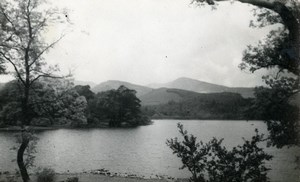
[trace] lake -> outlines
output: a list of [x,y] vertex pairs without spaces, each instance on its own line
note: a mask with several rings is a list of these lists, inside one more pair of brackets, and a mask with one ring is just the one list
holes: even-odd
[[[177,123],[181,122],[190,134],[194,134],[199,140],[208,141],[213,137],[224,138],[224,146],[231,147],[244,143],[242,137],[249,139],[255,134],[254,129],[258,128],[261,133],[267,133],[266,126],[262,121],[229,121],[207,120],[154,120],[153,125],[142,126],[135,128],[124,128],[112,129],[108,128],[98,129],[63,129],[44,131],[37,134],[39,138],[35,164],[40,167],[51,167],[57,172],[80,172],[98,169],[105,168],[113,172],[135,174],[142,176],[166,175],[178,178],[189,177],[190,175],[188,171],[178,169],[181,165],[180,159],[173,155],[171,149],[168,148],[165,143],[168,138],[180,137],[177,128]],[[300,171],[294,170],[295,166],[295,155],[300,153],[300,148],[295,148],[283,149],[267,148],[266,151],[275,156],[272,161],[266,164],[273,169],[269,173],[269,177],[274,181],[299,181],[299,177]],[[11,162],[16,156],[16,152],[9,149],[15,144],[14,132],[0,132],[0,171],[15,171],[17,168],[16,162]]]

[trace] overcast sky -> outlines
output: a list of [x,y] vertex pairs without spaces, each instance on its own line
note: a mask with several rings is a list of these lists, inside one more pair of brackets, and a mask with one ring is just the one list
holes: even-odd
[[[261,84],[261,74],[252,74],[239,70],[238,65],[241,61],[243,51],[248,44],[255,43],[266,35],[267,30],[249,28],[249,21],[253,18],[251,10],[252,6],[239,3],[220,3],[216,11],[212,11],[210,7],[198,7],[190,4],[190,0],[52,0],[52,6],[64,7],[72,25],[69,26],[67,35],[46,56],[48,62],[58,63],[63,71],[71,69],[76,80],[91,81],[97,83],[108,80],[121,80],[144,85],[157,82],[159,83],[171,81],[179,77],[188,77],[208,82],[230,86],[253,86]],[[56,33],[61,32],[62,28],[57,26]],[[56,35],[52,30],[48,37]]]

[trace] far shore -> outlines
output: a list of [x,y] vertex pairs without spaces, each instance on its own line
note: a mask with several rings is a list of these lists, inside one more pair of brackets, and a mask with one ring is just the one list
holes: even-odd
[[[51,130],[64,129],[91,129],[104,128],[108,128],[110,127],[106,124],[101,124],[103,125],[92,126],[94,125],[88,125],[79,127],[67,126],[53,125],[55,126],[28,126],[24,127],[28,130],[39,131]],[[186,118],[182,119],[178,118],[153,118],[151,123],[147,124],[150,125],[153,123],[153,120],[179,120],[177,121],[184,120],[209,120],[213,121],[216,120],[220,120],[218,119],[196,119]],[[23,129],[19,126],[3,126],[5,127],[0,127],[0,132],[3,131],[9,131],[13,132],[16,131],[20,131]],[[241,119],[224,119],[221,121],[260,121],[262,120],[249,119],[251,120]],[[138,126],[123,126],[120,128],[125,128],[136,127]],[[142,126],[144,125],[139,125]]]
[[[31,130],[39,131],[48,130],[53,130],[62,128],[66,128],[65,127],[51,126],[26,126],[26,129]],[[19,126],[4,126],[6,127],[2,127],[1,126],[0,131],[20,131],[23,129]]]

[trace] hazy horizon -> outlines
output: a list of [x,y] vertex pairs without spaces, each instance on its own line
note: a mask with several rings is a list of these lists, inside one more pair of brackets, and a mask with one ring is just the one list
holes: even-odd
[[[198,81],[207,83],[212,84],[224,86],[229,87],[243,87],[241,86],[230,86],[223,84],[219,84],[211,82],[209,82],[193,78],[185,77],[179,77],[175,79],[174,79],[164,82],[154,82],[146,84],[141,84],[128,81],[125,81],[121,79],[110,79],[102,81],[98,83],[98,82],[89,81],[81,80],[74,80],[74,82],[79,83],[87,83],[91,84],[95,86],[102,83],[111,81],[126,82],[132,84],[148,87],[150,87],[150,88],[154,85],[159,84],[157,85],[163,84],[161,85],[166,84],[172,82],[179,79],[187,79],[196,80]],[[252,88],[250,85],[248,88]],[[246,87],[247,89],[247,86]]]

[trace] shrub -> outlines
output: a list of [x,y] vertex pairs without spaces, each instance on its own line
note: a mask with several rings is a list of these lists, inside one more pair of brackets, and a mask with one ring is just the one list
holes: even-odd
[[55,177],[55,171],[53,169],[49,168],[43,168],[43,170],[42,171],[37,173],[37,182],[53,182]]
[[205,144],[201,141],[197,143],[196,137],[192,135],[188,135],[187,131],[183,129],[183,125],[178,123],[179,132],[183,136],[184,140],[181,142],[176,138],[167,140],[167,144],[179,158],[181,158],[183,165],[180,169],[186,168],[193,174],[189,181],[198,182],[231,182],[254,181],[265,182],[270,180],[267,177],[267,171],[271,169],[265,168],[264,161],[272,160],[272,156],[265,153],[262,148],[258,147],[259,142],[264,141],[263,135],[259,135],[257,130],[255,129],[256,135],[252,137],[251,141],[244,140],[244,145],[239,145],[231,150],[226,149],[222,144],[223,139],[219,140],[214,138]]

